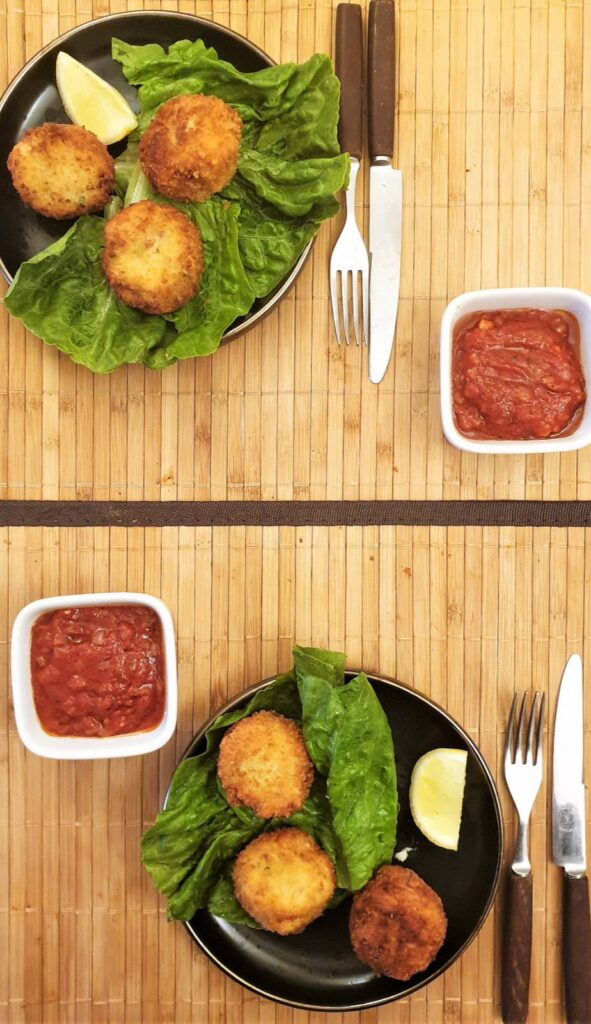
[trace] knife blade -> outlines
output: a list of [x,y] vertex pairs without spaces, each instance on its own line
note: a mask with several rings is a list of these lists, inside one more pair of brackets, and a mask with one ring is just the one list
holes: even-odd
[[571,875],[580,875],[586,871],[585,831],[585,793],[583,779],[583,690],[582,663],[579,655],[574,654],[568,660],[561,681],[555,718],[553,756],[552,839],[553,861]]
[[370,325],[369,378],[374,383],[380,383],[387,369],[394,342],[399,297],[402,223],[402,172],[392,167],[394,126],[394,0],[371,0],[368,24],[368,105],[370,172],[370,225],[369,238],[370,260]]
[[582,662],[579,655],[572,655],[567,662],[560,685],[554,727],[552,815],[552,855],[554,862],[564,870],[563,923],[563,946],[562,953],[566,1015],[569,1024],[591,1024],[591,927],[588,881],[586,876],[585,811],[585,791],[583,779],[584,753],[583,682]]

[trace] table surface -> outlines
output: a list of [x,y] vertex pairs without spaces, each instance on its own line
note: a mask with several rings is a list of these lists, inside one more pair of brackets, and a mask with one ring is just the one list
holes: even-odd
[[[177,758],[200,723],[230,695],[290,664],[292,642],[344,649],[350,665],[393,676],[432,696],[465,725],[499,780],[503,730],[514,689],[545,689],[552,708],[565,658],[574,650],[591,662],[591,530],[475,526],[30,528],[0,528],[0,853],[0,1024],[163,1024],[169,1022],[272,1024],[409,1024],[499,1021],[499,901],[467,954],[442,978],[406,1001],[360,1015],[305,1014],[258,999],[228,980],[195,951],[182,927],[171,923],[139,860],[139,837],[157,811]],[[400,0],[397,4],[397,81],[396,160],[405,173],[402,289],[395,357],[380,388],[368,385],[366,350],[338,348],[330,335],[326,261],[340,225],[325,225],[297,286],[265,324],[206,359],[186,361],[160,375],[134,366],[107,377],[93,376],[25,332],[0,309],[0,498],[72,500],[571,499],[591,498],[591,451],[560,456],[479,458],[454,451],[442,440],[438,407],[438,324],[447,300],[462,291],[483,286],[552,283],[591,289],[591,8],[580,0]],[[24,603],[42,595],[118,589],[161,594],[173,612],[178,636],[180,699],[178,732],[164,751],[142,758],[78,764],[46,762],[26,753],[16,733],[9,691],[9,634],[14,615]],[[304,59],[316,50],[333,51],[334,0],[199,0],[165,5],[232,25],[279,60]],[[561,1022],[560,877],[548,861],[547,773],[533,816],[534,932],[530,1022]],[[6,0],[0,12],[0,88],[40,47],[76,24],[126,6],[117,0]],[[514,815],[501,785],[509,848]],[[591,704],[587,701],[587,764],[591,764]]]

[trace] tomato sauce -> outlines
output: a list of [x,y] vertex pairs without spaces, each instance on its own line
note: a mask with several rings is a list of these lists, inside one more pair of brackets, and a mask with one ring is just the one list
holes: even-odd
[[104,737],[153,729],[161,722],[164,713],[165,685],[162,631],[159,618],[151,608],[139,605],[114,605],[60,609],[44,614],[33,624],[31,638],[31,675],[35,707],[42,727],[50,734],[81,737]]
[[582,416],[586,397],[585,383],[579,354],[580,338],[578,320],[563,310],[515,309],[472,313],[458,321],[454,328],[452,362],[452,392],[454,416],[458,429],[466,436],[477,439],[539,439],[569,435],[576,429]]

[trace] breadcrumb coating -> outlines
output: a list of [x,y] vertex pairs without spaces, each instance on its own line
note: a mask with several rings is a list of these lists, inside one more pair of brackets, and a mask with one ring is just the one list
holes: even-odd
[[263,710],[241,720],[228,730],[220,744],[217,771],[228,801],[233,806],[245,805],[261,818],[287,817],[302,807],[308,795],[313,778],[313,768],[304,743],[302,732],[295,723],[274,712]]
[[114,161],[107,149],[94,134],[83,127],[69,124],[45,123],[26,132],[9,153],[7,164],[15,188],[25,204],[44,216],[56,219],[68,219],[103,210],[115,186]]
[[162,104],[144,134],[140,144],[140,162],[144,172],[154,187],[167,198],[186,201],[202,201],[224,188],[235,174],[238,162],[242,128],[242,122],[236,111],[217,97],[198,94],[177,96]]
[[124,303],[150,314],[163,314],[172,312],[187,303],[197,292],[203,267],[203,246],[199,230],[185,214],[171,207],[148,200],[143,200],[123,209],[105,224],[102,260],[103,269],[109,284]]
[[237,857],[233,870],[233,880],[236,896],[243,908],[265,929],[283,935],[299,933],[312,921],[322,914],[333,894],[335,887],[335,872],[330,858],[305,832],[295,827],[262,834],[251,842]]
[[440,897],[431,887],[412,870],[396,866],[386,866],[379,869],[370,882],[354,896],[349,919],[350,936],[355,955],[376,972],[404,982],[415,974],[425,970],[436,956],[444,941],[447,928],[447,920]]

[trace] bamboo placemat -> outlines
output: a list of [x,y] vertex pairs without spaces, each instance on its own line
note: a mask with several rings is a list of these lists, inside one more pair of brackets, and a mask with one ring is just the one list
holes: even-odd
[[[498,1021],[499,903],[474,944],[446,975],[409,1000],[360,1015],[305,1014],[258,999],[227,980],[196,952],[182,926],[166,923],[165,910],[138,858],[142,827],[153,820],[177,758],[200,723],[234,693],[290,664],[293,640],[346,650],[349,664],[393,676],[431,695],[462,723],[480,747],[498,780],[505,719],[514,689],[545,688],[552,708],[566,654],[579,650],[591,665],[591,530],[439,528],[236,528],[96,529],[5,529],[0,532],[0,658],[0,866],[0,1021],[4,1024],[105,1024],[162,1024],[168,1022],[271,1024],[409,1024]],[[180,703],[177,737],[159,754],[125,760],[56,763],[28,755],[16,735],[8,691],[8,633],[14,615],[24,603],[42,595],[124,589],[161,595],[173,612],[178,640]],[[534,871],[534,940],[531,1024],[561,1022],[559,953],[561,920],[559,871],[547,864],[547,776],[534,812],[532,844]],[[504,789],[500,787],[509,847],[515,821]],[[587,702],[587,764],[591,764],[591,705]]]
[[[340,223],[323,228],[312,256],[294,291],[262,326],[205,360],[189,360],[161,374],[135,367],[95,378],[24,332],[2,312],[0,340],[0,495],[8,498],[196,500],[255,499],[587,499],[591,497],[591,450],[568,455],[493,458],[462,455],[443,442],[438,409],[438,325],[447,299],[467,289],[510,284],[565,284],[591,290],[591,178],[588,139],[591,115],[591,7],[582,0],[398,0],[396,158],[404,173],[404,228],[402,284],[395,358],[380,388],[368,384],[366,351],[339,349],[331,337],[327,283],[327,260]],[[316,50],[332,51],[335,0],[223,0],[168,3],[164,6],[212,18],[245,34],[277,60],[305,59]],[[59,33],[95,16],[126,9],[121,0],[6,0],[0,19],[0,85],[12,77],[27,59]]]

